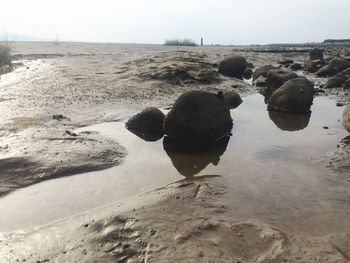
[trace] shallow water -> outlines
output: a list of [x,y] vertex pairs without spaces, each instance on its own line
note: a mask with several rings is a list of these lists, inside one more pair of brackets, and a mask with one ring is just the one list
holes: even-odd
[[[117,200],[121,200],[137,194],[146,192],[186,177],[210,175],[221,175],[233,188],[243,186],[247,189],[259,189],[254,193],[264,196],[274,191],[283,192],[291,180],[296,184],[316,183],[311,175],[325,174],[324,164],[318,163],[327,154],[335,150],[338,142],[347,135],[340,122],[343,108],[335,106],[334,102],[325,97],[315,97],[311,116],[304,116],[269,114],[261,94],[243,98],[244,102],[236,109],[231,112],[234,122],[232,134],[229,140],[209,151],[201,152],[184,152],[178,149],[174,151],[172,145],[162,139],[155,142],[146,142],[127,130],[122,122],[104,123],[79,130],[80,131],[97,131],[116,140],[127,149],[128,154],[122,165],[110,169],[51,180],[18,190],[0,199],[0,231],[11,231],[17,229],[40,225],[85,211]],[[298,198],[291,198],[299,193],[295,190],[276,194],[276,198],[282,197],[294,203]],[[237,200],[245,195],[236,190]],[[275,177],[276,173],[283,173],[283,176]]]

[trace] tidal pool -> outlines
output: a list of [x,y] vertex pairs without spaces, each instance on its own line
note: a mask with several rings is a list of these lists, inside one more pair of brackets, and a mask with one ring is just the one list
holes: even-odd
[[[127,149],[128,153],[122,165],[101,171],[87,173],[45,181],[16,191],[0,199],[0,232],[8,231],[46,224],[94,208],[125,199],[138,194],[153,190],[178,180],[209,176],[220,176],[227,181],[228,191],[232,190],[237,206],[245,201],[248,193],[255,192],[257,199],[264,196],[265,202],[260,208],[273,209],[273,203],[283,198],[289,205],[300,201],[302,187],[310,184],[317,188],[319,177],[332,175],[333,171],[325,169],[327,156],[336,150],[337,143],[347,135],[341,124],[342,107],[336,107],[335,102],[325,97],[315,97],[312,114],[299,116],[272,112],[268,112],[262,95],[256,94],[243,98],[242,104],[231,112],[234,123],[232,135],[215,147],[208,150],[196,151],[175,147],[167,139],[161,138],[156,141],[145,141],[125,128],[123,122],[104,123],[80,129],[75,132],[97,132],[116,140]],[[299,186],[294,189],[287,189],[290,184]],[[265,197],[269,195],[273,195],[273,200]],[[242,209],[241,215],[245,215],[246,209]],[[323,181],[320,190],[325,186]]]

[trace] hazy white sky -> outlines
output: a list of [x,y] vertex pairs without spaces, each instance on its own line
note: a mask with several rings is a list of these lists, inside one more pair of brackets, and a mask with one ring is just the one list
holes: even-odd
[[297,42],[321,41],[327,38],[350,38],[350,0],[175,0],[30,0],[0,0],[0,6],[2,10],[0,17],[0,30],[11,33],[26,34],[44,38],[68,40],[103,42],[152,43],[163,43],[166,38],[190,38],[199,42],[200,37],[204,37],[205,44],[236,44]]

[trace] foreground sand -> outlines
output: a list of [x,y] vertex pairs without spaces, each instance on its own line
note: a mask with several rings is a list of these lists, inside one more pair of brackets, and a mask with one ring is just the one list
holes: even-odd
[[[236,212],[231,210],[230,202],[227,198],[226,188],[222,179],[209,176],[200,180],[178,182],[150,193],[145,194],[92,211],[43,227],[15,233],[0,235],[1,244],[0,255],[4,262],[146,262],[180,262],[348,262],[350,255],[350,233],[339,233],[331,235],[309,235],[308,230],[303,234],[286,233],[272,225],[253,217],[238,220],[235,216]],[[304,224],[296,220],[295,224]],[[243,211],[251,209],[242,207]]]

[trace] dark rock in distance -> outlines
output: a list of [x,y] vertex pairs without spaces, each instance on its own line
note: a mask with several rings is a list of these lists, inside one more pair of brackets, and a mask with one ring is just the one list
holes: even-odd
[[337,74],[350,67],[350,62],[347,61],[341,58],[333,58],[333,59],[329,61],[328,65],[326,65],[317,71],[317,73],[316,73],[318,77],[326,77],[333,76]]
[[324,61],[318,60],[313,60],[311,61],[304,61],[304,68],[306,72],[310,73],[314,73],[318,71],[318,70],[324,66]]
[[223,75],[229,77],[233,77],[237,78],[242,79],[243,75],[245,71],[248,66],[248,63],[244,57],[240,55],[233,55],[225,59],[220,62],[218,72]]
[[342,87],[342,86],[347,79],[347,77],[343,75],[338,74],[338,75],[331,77],[328,79],[323,88],[326,89],[334,88],[338,88]]
[[183,94],[177,99],[173,107],[166,116],[164,120],[164,133],[168,136],[178,141],[185,142],[189,144],[203,144],[210,143],[230,133],[233,125],[229,107],[221,91],[217,94],[203,91],[191,91]]
[[294,60],[290,59],[286,59],[284,60],[278,62],[278,63],[285,66],[289,66],[290,64],[294,63]]
[[310,61],[317,60],[323,61],[324,59],[323,55],[324,51],[324,49],[316,48],[314,48],[309,51],[309,59]]
[[278,88],[290,79],[297,78],[298,76],[297,74],[291,71],[287,71],[278,69],[273,69],[268,72],[266,81],[267,85],[267,87],[273,90],[274,90]]
[[272,110],[290,113],[297,114],[304,114],[310,112],[310,108],[313,102],[314,90],[314,84],[304,77],[299,77],[290,80],[285,83],[279,88],[273,92],[268,102],[268,110]]
[[289,70],[290,69],[294,71],[301,70],[303,69],[303,66],[299,63],[293,63],[289,66]]
[[269,71],[273,69],[277,69],[277,68],[271,65],[265,65],[263,66],[262,66],[256,69],[253,74],[253,81],[254,81],[260,77],[261,76],[265,77],[266,78]]

